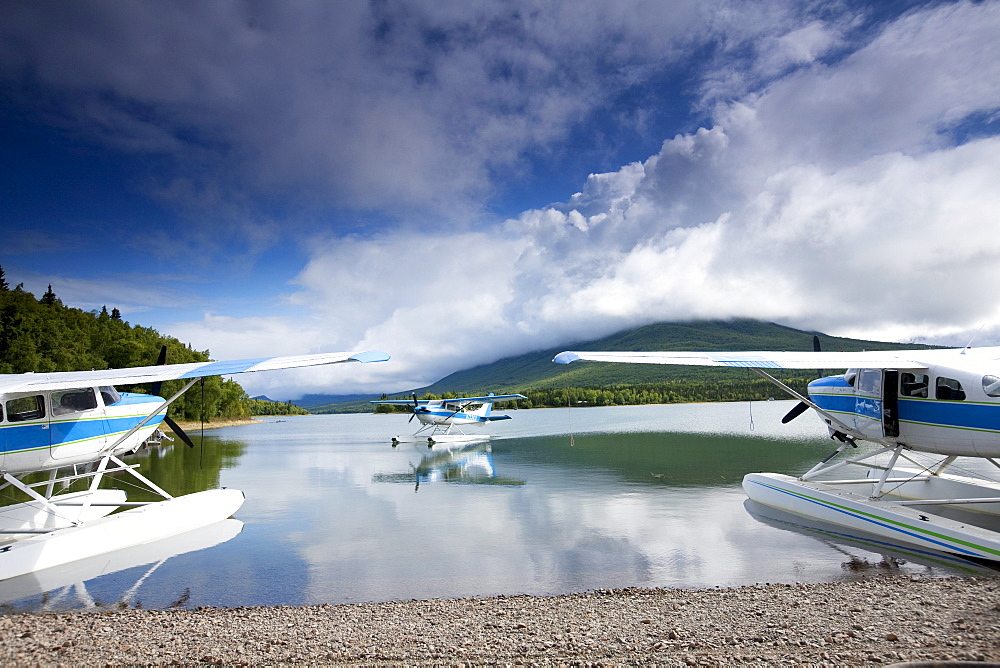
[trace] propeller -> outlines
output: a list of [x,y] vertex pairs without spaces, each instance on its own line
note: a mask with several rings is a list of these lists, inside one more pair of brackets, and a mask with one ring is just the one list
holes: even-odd
[[[809,405],[801,401],[793,407],[781,420],[782,424],[786,424],[790,422],[807,410]],[[813,352],[821,352],[821,348],[820,341],[817,335],[813,335]],[[822,370],[816,369],[817,376],[822,376]]]
[[[172,431],[190,447],[194,449],[195,445],[185,432],[166,414],[164,414],[164,421]],[[167,346],[162,345],[156,365],[166,365]],[[160,393],[161,381],[155,381],[151,387],[151,394],[157,395]]]
[[781,420],[781,424],[787,424],[807,410],[809,406],[803,402],[799,401]]
[[407,423],[411,422],[414,417],[416,417],[416,412],[419,406],[416,394],[412,392],[412,398],[414,403],[414,407],[413,411]]

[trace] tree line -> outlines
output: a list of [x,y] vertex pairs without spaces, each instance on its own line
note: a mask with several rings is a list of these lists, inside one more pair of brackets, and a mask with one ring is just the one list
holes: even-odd
[[[38,300],[20,284],[11,288],[0,266],[0,373],[51,372],[135,367],[155,365],[162,347],[167,346],[167,363],[209,362],[209,350],[199,351],[173,337],[166,337],[151,328],[130,324],[123,320],[117,308],[88,311],[65,306],[50,286]],[[169,406],[169,414],[177,421],[210,421],[217,418],[238,419],[259,415],[306,414],[305,410],[293,405],[250,398],[238,383],[215,376],[206,379],[201,387],[195,386]],[[183,380],[162,382],[159,395],[169,397],[181,389]],[[127,389],[146,393],[152,388],[139,385]]]
[[[726,380],[679,379],[653,383],[629,384],[615,384],[599,387],[569,387],[525,390],[505,389],[502,393],[520,393],[528,398],[505,402],[502,406],[516,409],[523,408],[609,406],[679,403],[740,401],[763,401],[789,398],[769,381],[758,377],[745,377]],[[804,375],[778,378],[803,395],[810,378]],[[440,394],[426,393],[418,398],[427,400],[452,399],[464,396],[451,391]],[[410,406],[377,405],[374,412],[406,412],[410,410]],[[382,399],[389,398],[383,394]]]

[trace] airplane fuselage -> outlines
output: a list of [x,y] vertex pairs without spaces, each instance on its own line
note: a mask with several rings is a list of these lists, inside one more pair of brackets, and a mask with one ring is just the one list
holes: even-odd
[[460,405],[450,405],[446,403],[437,405],[431,404],[418,406],[414,410],[414,414],[422,425],[465,425],[482,423],[501,418],[501,416],[488,415],[484,405],[473,411],[464,411]]
[[[808,392],[811,400],[851,429],[848,435],[889,445],[898,443],[915,450],[957,456],[1000,457],[1000,373],[985,373],[981,364],[974,370],[950,364],[929,365],[926,369],[851,369],[846,374],[821,378],[809,384]],[[825,420],[834,432],[839,430]]]
[[93,462],[104,452],[118,454],[133,450],[149,437],[162,421],[162,412],[110,451],[112,445],[165,401],[161,397],[131,393],[120,393],[110,386],[0,394],[0,470],[16,474]]

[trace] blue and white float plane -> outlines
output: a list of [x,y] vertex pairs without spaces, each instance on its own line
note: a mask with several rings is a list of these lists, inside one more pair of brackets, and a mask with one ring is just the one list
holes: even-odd
[[[919,549],[954,554],[980,561],[1000,562],[1000,492],[997,482],[945,473],[958,457],[981,457],[1000,469],[1000,347],[869,352],[618,352],[569,351],[558,354],[553,361],[566,364],[579,360],[608,362],[750,368],[800,401],[782,420],[786,423],[808,408],[814,409],[840,444],[835,452],[800,477],[771,473],[750,473],[743,478],[743,488],[751,499],[765,505],[881,537]],[[804,397],[772,376],[766,369],[849,369],[843,374],[812,380]],[[833,480],[825,476],[849,463],[866,467],[868,476]],[[833,464],[830,460],[860,440],[876,444],[873,450]],[[909,452],[932,453],[941,457],[932,467],[917,462]]]
[[[203,377],[341,363],[386,361],[390,356],[379,351],[335,353],[88,371],[0,375],[0,490],[15,487],[29,497],[28,501],[0,507],[0,580],[175,535],[215,523],[231,516],[244,502],[243,492],[231,489],[209,490],[174,498],[119,458],[154,437],[169,405]],[[128,502],[124,491],[98,488],[105,473],[126,472],[164,499],[156,502]],[[188,381],[181,390],[166,400],[158,396],[118,392],[112,385],[151,384],[180,379]],[[90,478],[87,490],[61,493],[71,482]],[[24,478],[36,472],[48,472],[46,481],[29,483]]]
[[[394,446],[401,442],[426,441],[429,448],[436,443],[457,443],[488,439],[490,434],[465,434],[458,425],[481,425],[493,421],[511,419],[508,415],[492,415],[492,405],[495,403],[528,398],[519,394],[497,395],[491,393],[485,396],[435,400],[417,400],[415,393],[411,399],[371,401],[375,404],[410,406],[412,409],[411,422],[415,416],[422,425],[412,436],[396,436],[391,439]],[[451,433],[455,427],[458,433]]]

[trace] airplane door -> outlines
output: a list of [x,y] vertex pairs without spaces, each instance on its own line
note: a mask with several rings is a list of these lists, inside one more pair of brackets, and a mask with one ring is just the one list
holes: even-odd
[[882,417],[883,437],[899,437],[898,399],[899,377],[899,371],[894,369],[884,369],[882,383]]
[[81,458],[85,460],[88,456],[101,450],[106,443],[108,432],[105,410],[98,402],[94,388],[76,388],[73,389],[53,391],[50,396],[51,409],[50,422],[50,449],[52,458],[58,460]]
[[40,466],[48,456],[47,449],[50,437],[44,395],[38,394],[11,397],[4,401],[3,441],[4,454],[3,467],[20,470]]

